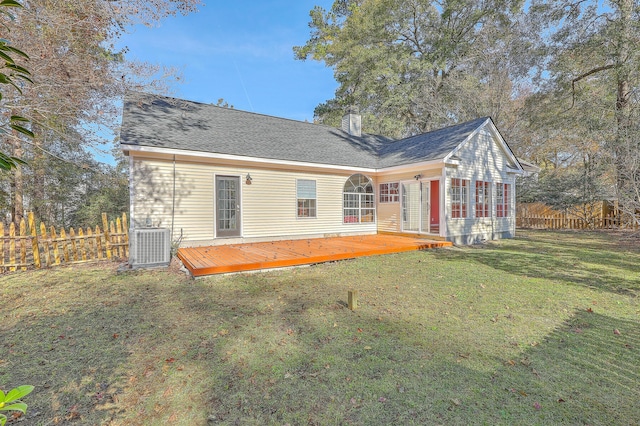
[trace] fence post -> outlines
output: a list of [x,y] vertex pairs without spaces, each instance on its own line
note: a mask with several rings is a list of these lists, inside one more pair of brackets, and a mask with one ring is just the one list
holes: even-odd
[[[33,260],[35,268],[41,268],[40,256],[37,235],[37,230],[35,224],[34,212],[28,212],[28,220],[29,228],[31,235],[33,256]],[[25,257],[25,264],[26,262],[26,255]]]

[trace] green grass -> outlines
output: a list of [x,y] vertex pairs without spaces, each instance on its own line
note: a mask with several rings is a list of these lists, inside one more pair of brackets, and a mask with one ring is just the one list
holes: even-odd
[[[0,387],[5,390],[25,383],[37,386],[26,399],[28,424],[44,425],[69,423],[123,425],[184,424],[300,425],[375,424],[510,425],[514,424],[619,425],[640,424],[640,243],[626,234],[526,231],[515,238],[478,246],[380,256],[289,270],[188,281],[182,274],[152,271],[117,274],[114,267],[66,268],[1,276]],[[359,308],[353,312],[346,308],[347,290],[359,290]]]

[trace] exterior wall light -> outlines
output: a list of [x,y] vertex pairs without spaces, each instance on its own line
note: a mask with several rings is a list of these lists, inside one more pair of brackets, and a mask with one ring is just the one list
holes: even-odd
[[246,183],[247,185],[251,185],[252,181],[252,178],[249,173],[247,173],[246,178]]

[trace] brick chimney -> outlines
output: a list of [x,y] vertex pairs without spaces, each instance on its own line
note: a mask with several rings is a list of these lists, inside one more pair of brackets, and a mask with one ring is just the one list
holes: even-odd
[[357,107],[350,107],[347,112],[344,116],[343,115],[341,129],[353,136],[361,136],[361,117],[359,111]]

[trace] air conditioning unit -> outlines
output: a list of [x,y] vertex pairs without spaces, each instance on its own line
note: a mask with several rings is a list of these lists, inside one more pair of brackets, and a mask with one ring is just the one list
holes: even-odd
[[166,266],[170,263],[171,257],[171,252],[170,230],[166,228],[133,228],[130,233],[130,251],[129,262],[132,268],[137,268]]

